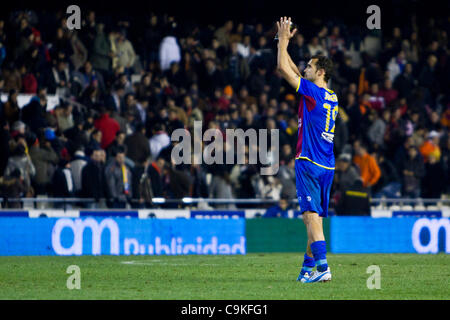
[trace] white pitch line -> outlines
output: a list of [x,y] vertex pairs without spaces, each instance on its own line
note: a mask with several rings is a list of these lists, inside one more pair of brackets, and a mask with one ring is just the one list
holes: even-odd
[[[161,262],[161,260],[155,260],[146,262],[140,261],[126,261],[120,262],[121,264],[130,265],[157,265],[176,266],[185,266],[192,265],[194,264],[184,263],[177,263]],[[197,264],[195,265],[202,266],[218,266],[218,264]]]

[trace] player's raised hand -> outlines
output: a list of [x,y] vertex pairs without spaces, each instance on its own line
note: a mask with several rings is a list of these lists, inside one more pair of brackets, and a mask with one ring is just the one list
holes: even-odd
[[279,39],[284,38],[288,40],[292,38],[295,34],[297,31],[296,27],[295,29],[291,31],[292,22],[290,16],[289,18],[285,17],[281,17],[279,22],[278,20],[277,22],[277,26],[278,32],[277,34]]

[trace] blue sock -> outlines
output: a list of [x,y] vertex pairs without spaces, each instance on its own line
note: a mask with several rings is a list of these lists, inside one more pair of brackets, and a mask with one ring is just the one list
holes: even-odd
[[317,270],[320,272],[326,271],[328,267],[326,256],[326,242],[324,241],[317,241],[312,243],[311,243],[310,247],[314,257],[315,263],[317,266]]
[[308,256],[305,252],[304,256],[304,260],[301,272],[301,275],[303,275],[307,272],[311,273],[312,270],[315,266],[315,262],[313,258]]

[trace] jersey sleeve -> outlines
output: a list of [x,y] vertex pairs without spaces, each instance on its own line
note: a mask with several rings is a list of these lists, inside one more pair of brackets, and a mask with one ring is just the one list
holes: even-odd
[[296,91],[302,96],[301,103],[305,105],[307,108],[307,110],[311,112],[315,107],[317,103],[316,97],[318,97],[320,89],[315,84],[308,80],[303,78],[299,78],[299,83]]
[[299,83],[296,90],[299,94],[313,98],[315,97],[319,90],[319,87],[310,81],[304,78],[299,77]]

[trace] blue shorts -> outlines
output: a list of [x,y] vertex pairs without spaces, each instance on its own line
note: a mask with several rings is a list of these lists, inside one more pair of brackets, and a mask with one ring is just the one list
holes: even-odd
[[308,211],[312,211],[317,213],[322,217],[328,217],[328,209],[330,196],[330,192],[334,176],[334,170],[323,168],[307,160],[297,159],[295,160],[296,182],[297,195],[301,213]]

